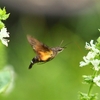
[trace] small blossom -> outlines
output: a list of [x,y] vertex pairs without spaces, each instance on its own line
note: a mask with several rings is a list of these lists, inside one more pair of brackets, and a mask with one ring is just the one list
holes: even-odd
[[99,71],[100,67],[100,60],[96,59],[92,60],[91,62],[94,67],[93,68],[97,71]]
[[85,61],[81,61],[80,63],[80,67],[82,67],[88,65],[90,62],[91,64],[91,62],[94,58],[96,55],[96,53],[91,51],[86,55],[88,56],[84,56],[83,59]]
[[90,62],[84,55],[83,59],[85,60],[80,62],[80,67],[82,67],[88,65]]
[[80,62],[80,67],[82,67],[87,65],[90,64],[83,61]]
[[85,48],[88,50],[90,50],[94,48],[95,46],[93,43],[93,39],[92,41],[91,39],[90,44],[86,42]]
[[88,50],[92,50],[94,52],[99,53],[99,51],[96,47],[94,43],[93,45],[93,39],[92,41],[91,39],[90,44],[86,42],[86,44],[85,48]]
[[8,33],[6,28],[2,28],[0,32],[0,39],[4,45],[8,46],[8,44],[9,40],[5,38],[9,37],[9,31]]
[[93,79],[93,81],[96,85],[100,87],[100,75],[99,75]]
[[86,57],[86,59],[90,61],[94,59],[96,55],[96,53],[91,51],[89,52],[88,53]]
[[100,51],[95,47],[96,48],[92,48],[93,52],[98,53],[100,53]]

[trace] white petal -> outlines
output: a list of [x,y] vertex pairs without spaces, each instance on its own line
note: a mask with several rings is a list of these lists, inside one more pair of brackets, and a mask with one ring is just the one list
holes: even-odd
[[7,28],[3,28],[2,27],[1,32],[2,37],[9,37],[9,32],[7,32]]
[[91,61],[92,65],[93,65],[95,70],[98,71],[99,71],[100,68],[99,63],[100,65],[100,60],[96,59],[95,59]]
[[93,79],[93,81],[96,85],[100,87],[100,75],[96,77]]
[[5,39],[5,37],[9,37],[9,31],[8,33],[6,28],[2,28],[0,32],[0,39],[4,45],[8,46],[8,44],[9,40],[7,39]]
[[91,48],[90,44],[86,42],[85,48],[88,50],[92,49]]
[[8,46],[8,41],[5,39],[3,39],[1,40],[4,45]]
[[80,62],[80,67],[82,67],[87,65],[89,64],[83,61]]
[[97,53],[91,51],[89,52],[88,53],[86,57],[86,59],[91,60],[95,58],[96,54]]
[[90,44],[92,47],[96,45],[93,44],[93,39],[92,41],[91,39]]

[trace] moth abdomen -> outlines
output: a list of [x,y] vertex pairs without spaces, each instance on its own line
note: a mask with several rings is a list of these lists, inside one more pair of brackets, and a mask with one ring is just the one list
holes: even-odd
[[38,57],[34,57],[31,61],[31,62],[28,68],[31,69],[34,64],[38,62],[39,62],[37,58]]

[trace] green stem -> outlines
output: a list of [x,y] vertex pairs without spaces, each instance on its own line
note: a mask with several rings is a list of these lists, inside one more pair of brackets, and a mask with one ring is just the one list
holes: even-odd
[[[88,96],[90,96],[91,91],[94,83],[92,82],[91,82],[88,93]],[[93,79],[97,74],[97,71],[94,71],[93,75]]]
[[90,85],[88,93],[88,96],[90,96],[90,92],[91,92],[93,85],[93,81]]

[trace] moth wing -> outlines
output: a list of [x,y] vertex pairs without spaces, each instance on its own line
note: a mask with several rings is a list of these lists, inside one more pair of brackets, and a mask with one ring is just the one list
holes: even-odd
[[29,43],[32,47],[34,51],[37,51],[38,48],[36,48],[42,45],[43,44],[36,39],[29,35],[27,35],[27,39]]
[[39,59],[44,61],[48,59],[48,58],[52,56],[50,55],[54,53],[53,52],[51,49],[52,48],[50,48],[42,43],[43,42],[40,42],[36,39],[33,37],[29,35],[27,37],[28,41],[32,47],[35,52],[36,52],[37,56],[38,58],[39,56]]

